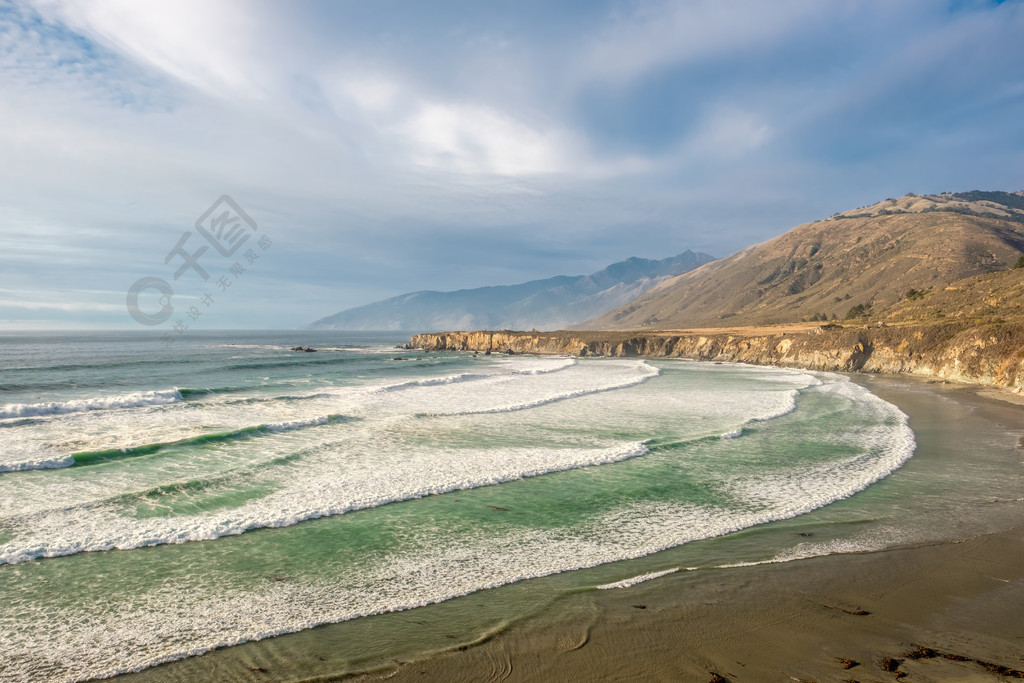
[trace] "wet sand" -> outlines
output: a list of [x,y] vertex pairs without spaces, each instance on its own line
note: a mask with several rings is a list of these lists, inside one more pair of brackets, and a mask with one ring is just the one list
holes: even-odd
[[[675,681],[894,681],[903,672],[913,680],[989,681],[1024,676],[1024,536],[1019,529],[962,542],[873,553],[815,558],[782,564],[676,574],[627,589],[576,596],[557,618],[516,627],[481,645],[382,670],[355,680],[537,681],[652,680]],[[997,666],[1005,669],[1001,675],[991,673]]]
[[[992,681],[1024,678],[1024,486],[1018,500],[1002,501],[985,514],[983,528],[963,535],[952,519],[946,541],[874,552],[831,555],[776,564],[680,571],[624,589],[571,591],[530,617],[500,625],[483,638],[467,634],[424,650],[395,638],[415,635],[429,613],[442,620],[457,614],[455,601],[385,617],[391,625],[379,633],[396,659],[376,665],[342,653],[352,633],[342,624],[229,648],[124,677],[125,681],[242,680],[281,681],[475,681],[486,680],[535,681],[655,680],[674,681]],[[1024,429],[1024,408],[1009,394],[986,389],[931,383],[910,377],[858,376],[853,378],[907,413],[918,437],[917,458],[937,457],[944,444],[1001,443],[999,458],[1024,466],[1024,453],[1013,445]],[[979,456],[958,444],[953,460],[969,467]],[[375,618],[368,618],[365,629],[372,633]]]

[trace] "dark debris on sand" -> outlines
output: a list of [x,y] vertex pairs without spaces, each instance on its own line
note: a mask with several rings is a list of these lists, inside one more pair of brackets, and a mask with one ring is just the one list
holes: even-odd
[[837,657],[836,659],[842,664],[844,669],[848,670],[861,665],[858,661],[848,658],[841,658]]
[[930,648],[918,645],[914,651],[902,654],[906,658],[915,660],[941,658],[954,661],[975,663],[983,668],[991,674],[1007,678],[1024,679],[1024,671],[962,655],[940,651]]
[[824,604],[822,602],[821,606],[855,616],[867,616],[872,615],[870,611],[860,609],[852,610],[836,606]]

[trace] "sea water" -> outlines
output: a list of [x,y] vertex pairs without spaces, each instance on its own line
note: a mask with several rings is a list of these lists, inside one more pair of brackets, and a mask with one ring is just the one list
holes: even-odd
[[[914,455],[915,438],[903,413],[846,377],[834,374],[672,360],[533,357],[395,350],[405,335],[309,332],[190,333],[172,342],[144,333],[9,335],[0,340],[0,678],[17,681],[76,680],[133,671],[229,645],[431,604],[543,577],[580,578],[598,588],[615,589],[691,567],[686,563],[739,564],[838,552],[890,541],[877,521],[865,539],[863,513],[847,499],[867,496]],[[797,519],[814,519],[825,531],[812,541],[771,532]],[[891,510],[902,498],[884,492],[868,505]],[[693,548],[688,558],[658,551]],[[315,346],[316,353],[289,350],[296,344]]]

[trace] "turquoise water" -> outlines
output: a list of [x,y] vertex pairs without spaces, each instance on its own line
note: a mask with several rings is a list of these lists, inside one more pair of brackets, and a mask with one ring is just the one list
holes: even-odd
[[[878,543],[890,518],[864,517],[857,505],[893,510],[902,500],[875,483],[896,471],[914,454],[914,435],[900,411],[844,377],[820,373],[675,361],[478,356],[394,350],[405,336],[314,332],[196,334],[169,346],[142,334],[14,336],[0,338],[0,676],[6,680],[76,680],[131,671],[228,645],[476,594],[504,601],[512,585],[531,586],[541,576],[567,590],[578,580],[616,584],[639,574],[845,551]],[[795,538],[786,526],[801,518],[819,525],[813,542]],[[297,343],[318,347],[318,353],[291,352]]]

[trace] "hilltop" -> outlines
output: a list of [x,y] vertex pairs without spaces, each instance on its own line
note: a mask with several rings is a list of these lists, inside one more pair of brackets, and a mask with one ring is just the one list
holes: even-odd
[[614,330],[639,329],[661,330],[700,327],[717,327],[850,319],[884,321],[932,320],[946,317],[1018,315],[1022,310],[1021,273],[1007,273],[1024,253],[1024,192],[972,192],[921,196],[910,194],[797,227],[781,236],[670,279],[626,304],[574,328]]

